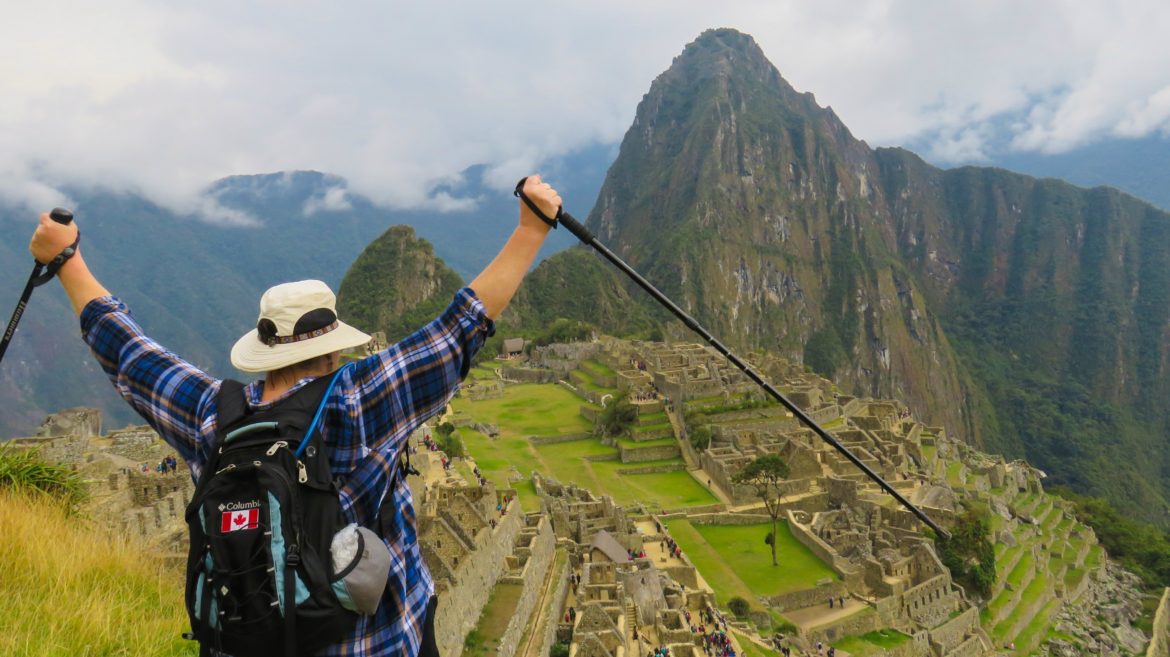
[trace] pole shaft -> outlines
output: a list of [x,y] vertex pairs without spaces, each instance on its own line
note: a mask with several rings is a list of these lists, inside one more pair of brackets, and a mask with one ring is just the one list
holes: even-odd
[[35,280],[40,274],[43,267],[40,263],[36,263],[29,277],[20,299],[13,313],[2,338],[0,338],[0,360],[1,362],[12,339],[35,286]]

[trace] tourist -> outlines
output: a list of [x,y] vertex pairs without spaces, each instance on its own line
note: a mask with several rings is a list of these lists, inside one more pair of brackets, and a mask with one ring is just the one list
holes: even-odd
[[834,597],[830,596],[828,599],[828,603],[829,609],[833,609],[834,607]]
[[[330,466],[344,483],[339,493],[350,522],[380,528],[386,544],[405,561],[392,570],[377,611],[330,648],[330,652],[378,657],[385,655],[438,655],[434,631],[435,586],[419,550],[410,493],[403,477],[397,477],[400,451],[413,430],[445,408],[479,348],[494,331],[494,321],[507,306],[551,228],[528,205],[521,202],[516,230],[496,257],[435,320],[398,344],[346,366],[326,400],[319,431],[330,449]],[[124,398],[187,463],[195,480],[201,475],[216,437],[217,398],[222,382],[146,337],[124,303],[111,295],[88,269],[82,249],[77,249],[78,223],[59,224],[43,213],[28,248],[37,262],[50,262],[69,248],[76,249],[56,273],[80,321],[83,335],[99,363]],[[321,281],[303,281],[271,287],[261,298],[260,321],[232,347],[231,362],[239,370],[263,374],[244,389],[246,407],[265,410],[301,391],[311,380],[333,374],[340,366],[341,354],[367,345],[372,337],[337,320],[335,294]],[[555,190],[535,175],[525,179],[524,194],[547,216],[555,216],[562,201]],[[183,257],[190,247],[171,243],[169,257]],[[188,311],[187,323],[196,325],[207,320]],[[379,514],[383,499],[393,512]]]

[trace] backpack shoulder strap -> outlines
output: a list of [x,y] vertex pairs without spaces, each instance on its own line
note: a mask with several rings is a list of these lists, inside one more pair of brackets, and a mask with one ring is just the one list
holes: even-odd
[[217,398],[217,410],[216,414],[217,430],[217,440],[221,439],[224,429],[237,422],[248,414],[247,402],[244,394],[245,384],[232,379],[224,379],[221,383]]

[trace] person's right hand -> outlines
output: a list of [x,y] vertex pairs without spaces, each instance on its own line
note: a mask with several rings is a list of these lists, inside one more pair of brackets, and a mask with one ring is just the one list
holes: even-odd
[[64,225],[52,220],[48,212],[40,214],[39,224],[30,242],[29,251],[37,261],[43,264],[48,263],[65,249],[73,244],[77,237],[78,229],[74,222]]
[[[543,182],[539,175],[534,174],[527,177],[522,191],[547,217],[554,218],[562,204],[561,196],[547,183]],[[524,202],[520,200],[520,225],[540,228],[546,233],[551,227],[536,215]]]

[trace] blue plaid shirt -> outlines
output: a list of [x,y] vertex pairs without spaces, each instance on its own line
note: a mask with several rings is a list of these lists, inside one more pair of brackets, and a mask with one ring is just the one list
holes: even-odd
[[[427,604],[435,588],[419,550],[411,492],[401,477],[392,488],[398,455],[410,433],[445,406],[468,371],[472,358],[495,327],[471,289],[463,288],[439,317],[397,344],[345,368],[328,398],[321,422],[323,437],[330,446],[332,472],[346,481],[340,492],[342,509],[349,521],[369,525],[375,518],[385,495],[391,494],[395,520],[384,539],[392,555],[392,564],[387,588],[375,615],[360,617],[353,634],[320,655],[376,657],[394,655],[418,655]],[[121,395],[185,460],[197,480],[215,439],[218,392],[221,382],[146,337],[123,302],[109,296],[95,299],[84,308],[80,318],[84,338]],[[276,401],[261,402],[264,381],[251,382],[245,389],[249,407],[258,410],[271,407],[312,380],[306,377]]]

